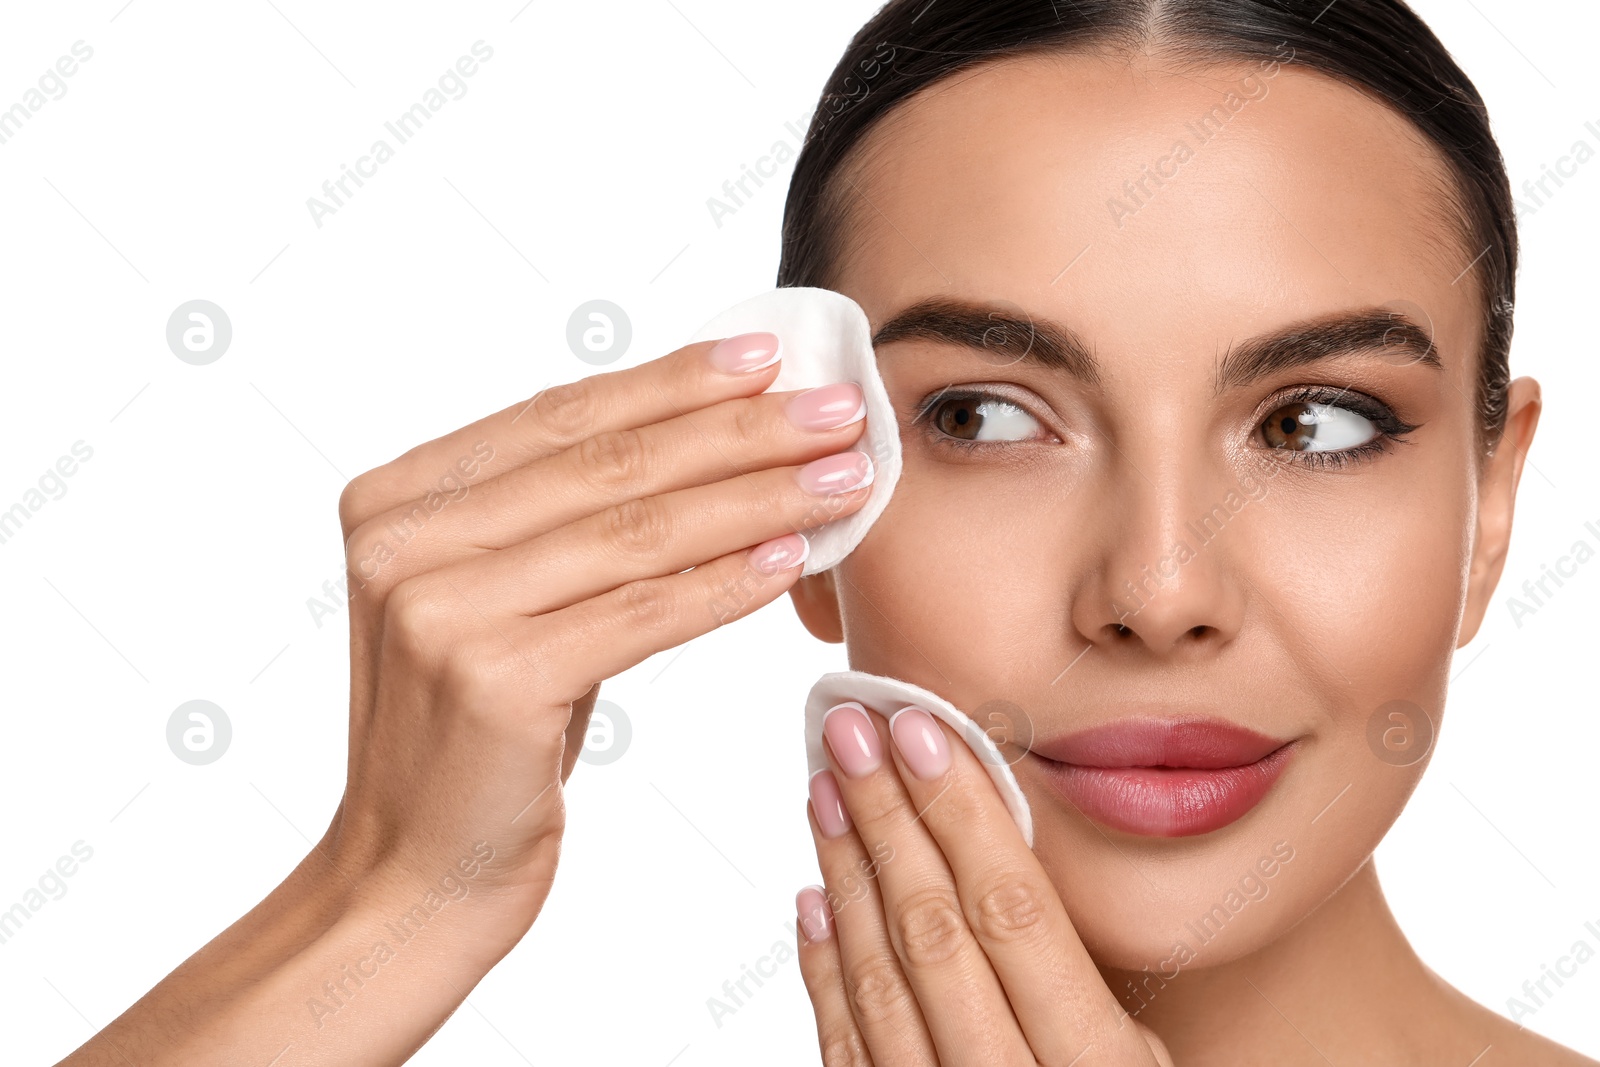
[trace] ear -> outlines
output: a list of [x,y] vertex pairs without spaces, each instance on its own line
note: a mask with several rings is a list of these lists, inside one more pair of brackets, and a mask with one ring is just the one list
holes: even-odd
[[830,569],[802,577],[787,590],[800,619],[809,632],[821,641],[840,644],[844,640],[842,623],[833,571]]
[[1515,497],[1527,453],[1534,436],[1542,406],[1539,383],[1530,377],[1521,377],[1509,383],[1506,424],[1493,456],[1487,460],[1480,478],[1476,531],[1468,581],[1468,595],[1457,645],[1462,648],[1476,635],[1502,572],[1509,545]]

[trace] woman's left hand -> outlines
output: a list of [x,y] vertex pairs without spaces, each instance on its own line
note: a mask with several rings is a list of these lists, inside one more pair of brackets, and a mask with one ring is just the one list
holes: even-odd
[[900,711],[888,720],[848,701],[828,713],[823,730],[831,768],[813,776],[808,811],[826,890],[808,886],[797,895],[799,962],[813,1005],[825,1067],[950,1067],[1008,1065],[1174,1067],[1160,1039],[1122,1010],[1077,935],[1054,886],[1019,832],[982,764],[961,739],[921,708]]

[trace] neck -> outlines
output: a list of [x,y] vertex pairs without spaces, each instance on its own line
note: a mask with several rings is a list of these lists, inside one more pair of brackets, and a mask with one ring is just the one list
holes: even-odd
[[[1412,949],[1388,907],[1370,857],[1335,894],[1281,937],[1250,955],[1222,964],[1183,970],[1137,1011],[1136,1019],[1156,1032],[1184,1067],[1263,1062],[1284,1065],[1372,1062],[1374,1053],[1392,1060],[1397,1050],[1412,1050],[1419,1058],[1453,1045],[1450,1026],[1461,1019],[1465,999],[1428,969]],[[1104,967],[1100,973],[1114,991],[1148,976]]]

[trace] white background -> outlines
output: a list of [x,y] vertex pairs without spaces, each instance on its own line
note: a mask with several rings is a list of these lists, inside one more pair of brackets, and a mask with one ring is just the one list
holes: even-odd
[[[6,397],[0,454],[0,511],[13,505],[80,439],[94,454],[0,551],[6,693],[0,910],[11,906],[79,839],[94,855],[0,952],[7,1063],[59,1059],[272,889],[323,831],[343,789],[347,677],[344,611],[316,626],[306,605],[343,567],[335,504],[344,481],[418,443],[590,369],[566,347],[567,317],[584,300],[615,300],[634,323],[624,367],[670,351],[717,311],[773,284],[787,167],[718,227],[705,202],[781,140],[796,148],[825,76],[874,4],[858,0],[782,5],[686,0],[610,4],[316,5],[300,0],[98,0],[94,3],[7,5],[0,33],[0,109],[11,105],[79,39],[95,54],[0,152]],[[719,1028],[705,1001],[789,935],[794,890],[817,877],[805,821],[801,699],[818,673],[845,667],[843,650],[808,638],[783,599],[772,609],[652,659],[602,687],[633,721],[632,746],[610,766],[580,766],[570,788],[570,824],[556,888],[533,930],[413,1063],[815,1063],[811,1010],[793,961]],[[1589,162],[1525,222],[1513,370],[1543,381],[1547,406],[1519,501],[1513,552],[1483,632],[1457,657],[1449,715],[1431,770],[1379,855],[1379,871],[1406,932],[1441,976],[1496,1009],[1600,922],[1593,785],[1600,727],[1594,683],[1600,562],[1591,562],[1517,627],[1505,599],[1581,539],[1600,547],[1592,399],[1599,384],[1593,313],[1600,162]],[[1600,149],[1600,85],[1591,53],[1600,22],[1593,4],[1429,0],[1417,6],[1483,91],[1517,189],[1584,140]],[[305,204],[481,38],[495,53],[414,139],[318,229]],[[1600,1057],[1600,961],[1590,962],[1528,1024]],[[180,363],[165,344],[167,316],[196,297],[224,307],[235,331],[230,350],[209,367]],[[164,729],[174,707],[199,697],[224,707],[235,735],[218,763],[190,767],[168,751]]]

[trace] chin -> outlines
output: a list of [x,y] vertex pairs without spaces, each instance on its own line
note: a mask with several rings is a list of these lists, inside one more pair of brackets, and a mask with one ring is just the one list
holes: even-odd
[[[1308,746],[1296,750],[1255,804],[1205,832],[1173,832],[1181,827],[1157,821],[1134,833],[1091,818],[1064,797],[1055,769],[1025,758],[1014,767],[1033,811],[1036,855],[1053,882],[1084,945],[1099,967],[1129,972],[1149,972],[1148,983],[1231,962],[1265,949],[1328,898],[1361,867],[1394,819],[1415,782],[1415,773],[1377,787],[1345,773],[1361,769],[1325,750],[1313,761]],[[1352,780],[1367,788],[1341,791]],[[1117,981],[1113,989],[1122,996],[1124,981]]]

